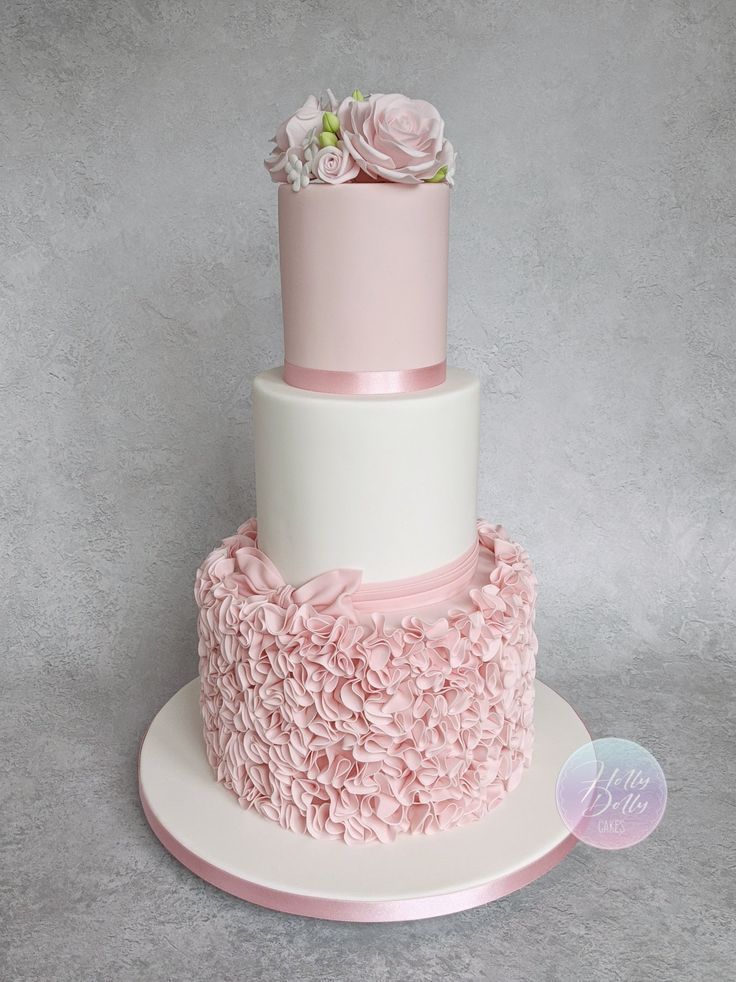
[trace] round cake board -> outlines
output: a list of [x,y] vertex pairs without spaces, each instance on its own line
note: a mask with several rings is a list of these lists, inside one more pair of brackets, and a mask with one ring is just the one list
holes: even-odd
[[422,919],[476,907],[509,894],[545,874],[568,854],[576,842],[557,813],[555,791],[557,777],[568,756],[591,738],[574,710],[555,692],[540,682],[536,682],[534,759],[518,787],[486,817],[465,828],[427,835],[406,835],[389,844],[347,845],[341,842],[317,840],[281,829],[278,825],[240,807],[235,797],[215,780],[205,755],[198,701],[200,684],[196,678],[177,692],[156,715],[142,743],[139,762],[139,791],[144,812],[156,836],[170,853],[197,876],[236,897],[282,912],[335,920],[370,922]]

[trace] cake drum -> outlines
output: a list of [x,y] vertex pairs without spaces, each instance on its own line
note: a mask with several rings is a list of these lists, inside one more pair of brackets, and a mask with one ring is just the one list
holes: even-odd
[[205,756],[199,707],[199,682],[196,678],[177,692],[156,715],[143,740],[139,760],[139,791],[144,813],[156,836],[176,859],[205,881],[239,898],[282,912],[342,921],[365,922],[412,920],[458,912],[496,900],[534,881],[558,864],[577,843],[557,813],[555,791],[557,777],[568,756],[591,738],[576,712],[555,692],[537,680],[535,690],[535,743],[532,763],[518,787],[484,818],[467,827],[428,835],[403,835],[391,844],[347,845],[341,842],[317,840],[282,829],[276,824],[240,807],[235,797],[215,780]]

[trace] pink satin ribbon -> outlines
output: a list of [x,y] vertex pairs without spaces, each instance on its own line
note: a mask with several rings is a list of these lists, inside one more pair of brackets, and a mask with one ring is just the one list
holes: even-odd
[[[475,575],[480,553],[480,541],[476,538],[474,544],[455,561],[425,574],[401,580],[362,584],[361,571],[352,569],[336,569],[320,574],[293,590],[292,599],[295,604],[310,604],[323,613],[335,616],[353,616],[356,611],[371,612],[392,612],[448,601],[466,589]],[[231,562],[233,567],[246,578],[248,589],[254,594],[263,594],[282,589],[287,586],[281,574],[265,553],[255,546],[237,549]]]
[[572,850],[577,841],[571,833],[548,852],[527,866],[477,887],[445,894],[396,900],[356,901],[307,896],[274,889],[246,880],[209,863],[182,844],[163,826],[154,813],[139,783],[139,794],[145,816],[152,830],[167,851],[192,872],[215,887],[239,898],[267,908],[291,914],[333,920],[357,922],[379,922],[429,918],[453,913],[475,907],[503,897],[527,885],[553,868]]
[[401,580],[361,585],[351,599],[355,611],[385,611],[389,612],[440,603],[449,600],[467,588],[474,576],[477,567],[479,554],[479,542],[477,538],[474,545],[458,559],[427,574]]
[[371,395],[415,392],[441,385],[446,380],[446,360],[436,364],[420,368],[391,371],[337,371],[308,368],[285,362],[283,372],[284,381],[291,386],[312,391],[344,395]]

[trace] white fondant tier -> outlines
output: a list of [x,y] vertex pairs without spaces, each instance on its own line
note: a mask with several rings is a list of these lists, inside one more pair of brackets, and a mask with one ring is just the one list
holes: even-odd
[[476,498],[479,420],[479,382],[471,373],[450,368],[445,384],[421,392],[381,396],[337,396],[297,389],[284,383],[281,368],[257,375],[253,383],[259,545],[290,583],[298,585],[328,569],[361,569],[364,583],[411,578],[454,562],[473,545],[476,538]]

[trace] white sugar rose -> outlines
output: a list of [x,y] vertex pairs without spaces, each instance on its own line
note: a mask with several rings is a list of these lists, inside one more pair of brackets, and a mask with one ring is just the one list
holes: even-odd
[[317,152],[312,165],[312,172],[316,178],[328,184],[341,184],[355,179],[359,173],[359,167],[341,143],[336,146],[327,146]]
[[449,140],[444,140],[443,146],[441,150],[437,161],[441,169],[444,170],[444,179],[448,185],[454,186],[454,177],[456,166],[456,161],[457,155],[452,145]]
[[290,179],[287,174],[287,160],[295,155],[301,163],[305,162],[305,151],[310,145],[310,136],[321,131],[323,110],[319,100],[312,94],[300,109],[278,127],[273,139],[275,145],[270,155],[264,160],[264,164],[274,182],[285,182]]
[[273,182],[285,183],[288,179],[286,173],[287,151],[281,151],[278,147],[274,147],[269,156],[264,161],[264,165],[269,173]]
[[323,110],[318,99],[311,95],[300,109],[279,126],[273,139],[276,145],[280,150],[285,151],[291,148],[301,147],[312,130],[316,129],[318,133],[321,128]]
[[350,153],[362,170],[372,177],[400,183],[414,184],[433,179],[442,166],[451,163],[452,147],[448,152],[444,136],[444,122],[434,106],[424,100],[413,100],[401,94],[375,94],[364,100],[346,98],[339,106],[340,135]]

